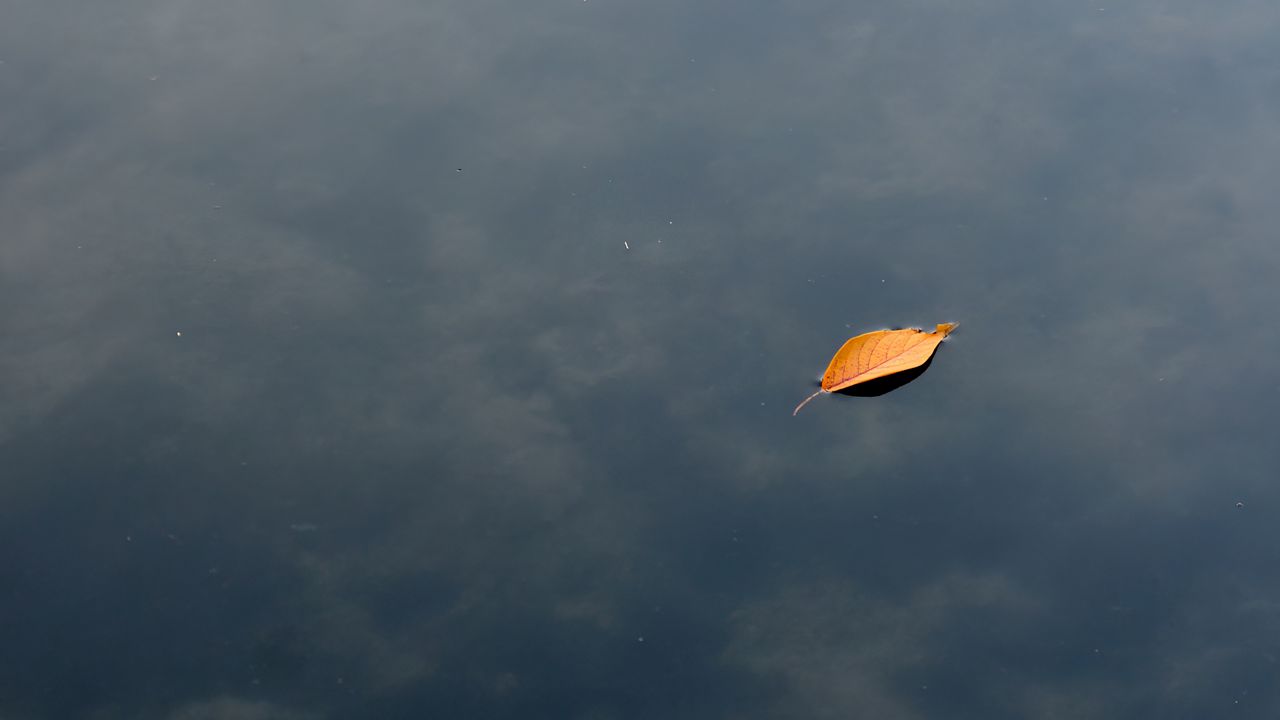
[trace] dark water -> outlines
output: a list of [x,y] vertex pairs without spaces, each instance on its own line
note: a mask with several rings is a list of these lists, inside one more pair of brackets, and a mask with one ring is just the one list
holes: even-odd
[[[0,717],[20,719],[505,718],[1264,718],[1280,716],[1279,336],[1272,315],[1280,300],[1280,7],[1264,2],[725,2],[298,0],[260,2],[0,0]],[[859,331],[961,321],[923,377],[881,398],[822,397],[791,418],[838,345]]]

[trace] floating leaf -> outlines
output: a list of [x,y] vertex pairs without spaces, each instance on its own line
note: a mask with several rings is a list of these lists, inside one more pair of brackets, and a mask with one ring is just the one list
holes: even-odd
[[937,324],[935,332],[926,332],[921,329],[882,330],[865,333],[849,339],[835,354],[825,372],[821,382],[821,389],[801,402],[793,412],[793,416],[811,400],[821,394],[840,391],[850,387],[918,368],[929,362],[940,342],[957,327],[957,323]]

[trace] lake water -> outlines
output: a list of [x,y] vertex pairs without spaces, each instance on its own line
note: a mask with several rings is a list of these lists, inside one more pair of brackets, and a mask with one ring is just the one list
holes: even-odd
[[[1280,301],[1280,6],[1264,2],[883,2],[389,0],[257,2],[6,0],[0,3],[0,717],[22,720],[238,720],[338,718],[773,719],[1271,718],[1280,716],[1279,334],[1270,315]],[[862,331],[961,322],[921,378],[883,397],[822,396],[792,418],[839,344]]]

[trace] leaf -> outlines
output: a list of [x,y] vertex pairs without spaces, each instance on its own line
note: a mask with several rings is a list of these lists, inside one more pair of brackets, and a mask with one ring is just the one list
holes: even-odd
[[812,399],[823,393],[831,393],[874,380],[920,367],[929,361],[940,343],[957,327],[958,323],[937,324],[935,332],[926,332],[919,328],[895,330],[881,330],[865,333],[849,339],[834,355],[822,378],[821,389],[801,402],[793,412],[793,417]]

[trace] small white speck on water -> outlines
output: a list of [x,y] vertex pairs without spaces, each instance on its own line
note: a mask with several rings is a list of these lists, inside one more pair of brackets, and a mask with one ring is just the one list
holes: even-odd
[[627,251],[628,250],[630,249],[629,244],[627,241],[624,241],[624,247]]
[[176,333],[175,333],[177,337],[181,337],[182,336],[182,332],[180,331],[176,331]]
[[645,640],[644,636],[640,636],[637,638],[637,642],[643,643]]

